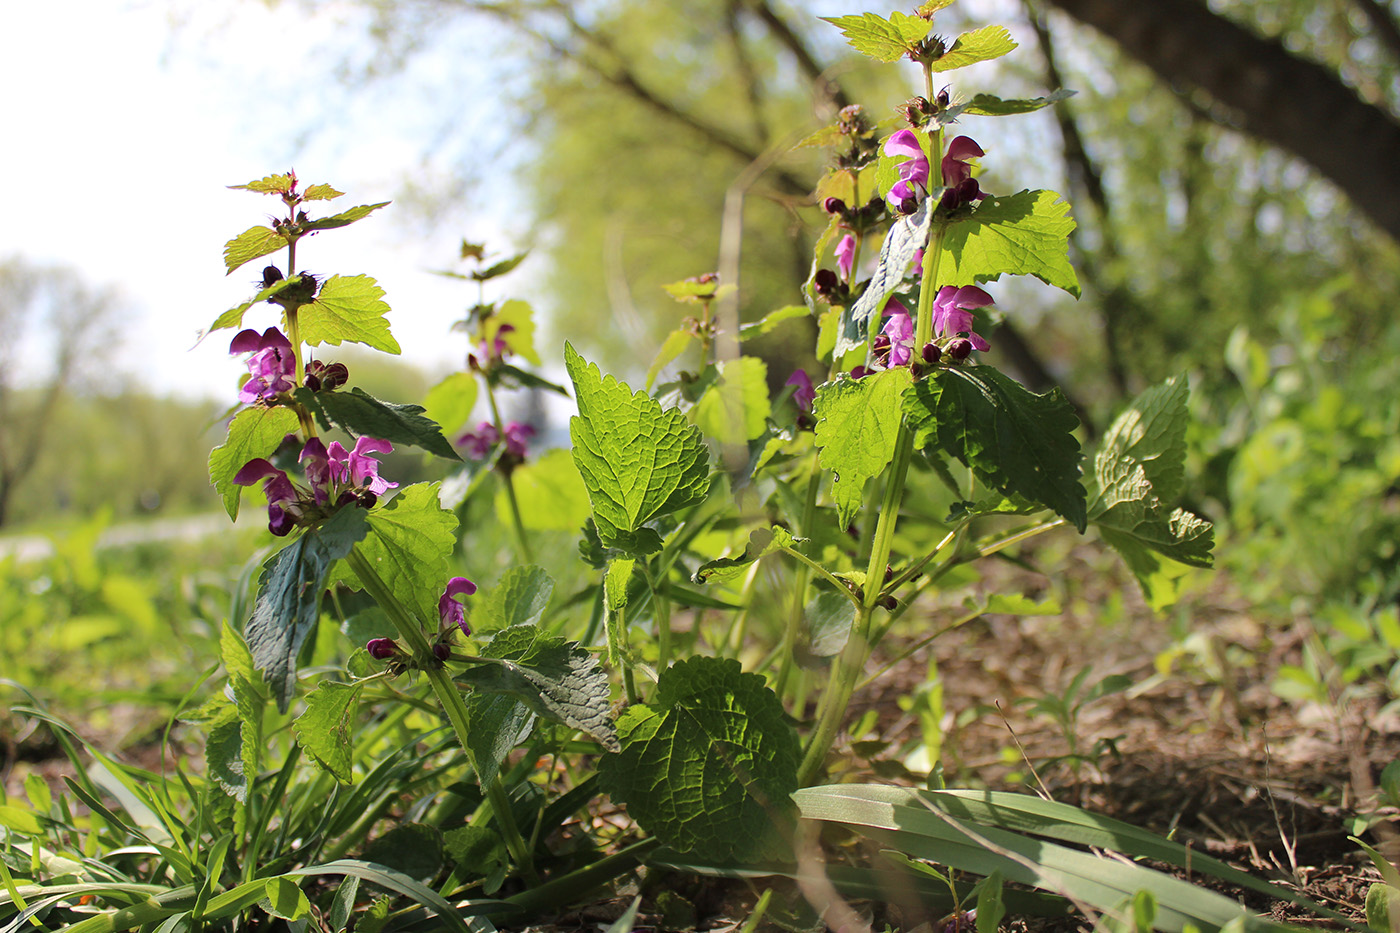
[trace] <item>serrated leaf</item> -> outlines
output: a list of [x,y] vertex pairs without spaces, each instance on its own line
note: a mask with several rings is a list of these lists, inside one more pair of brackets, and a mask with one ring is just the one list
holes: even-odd
[[208,776],[222,791],[240,802],[246,802],[249,782],[248,772],[242,755],[243,741],[243,725],[236,715],[229,713],[207,726],[207,735],[204,752]]
[[932,22],[899,12],[893,12],[888,20],[874,13],[836,17],[820,17],[825,21],[837,26],[855,50],[876,60],[887,63],[897,61],[915,47],[928,33],[932,27]]
[[892,459],[901,418],[902,395],[912,382],[908,368],[895,368],[855,380],[843,377],[818,387],[814,404],[815,433],[820,465],[836,474],[831,491],[838,509],[838,526],[845,528],[861,505],[864,488],[868,480],[880,474]]
[[899,286],[917,251],[925,247],[928,239],[932,215],[931,205],[936,203],[936,198],[930,197],[923,202],[914,214],[899,218],[887,233],[881,247],[878,264],[863,294],[843,315],[842,326],[834,351],[838,356],[866,345],[872,322],[878,322],[888,298]]
[[451,374],[429,390],[424,401],[424,416],[441,426],[444,431],[456,431],[463,427],[471,417],[479,392],[479,386],[475,375],[468,372],[457,372]]
[[501,764],[512,751],[528,740],[534,729],[537,719],[536,714],[515,696],[507,693],[493,693],[474,691],[464,697],[469,716],[467,742],[477,773],[477,779],[482,787],[488,786],[499,773]]
[[253,226],[225,244],[223,257],[226,268],[226,274],[230,274],[238,268],[252,260],[269,254],[288,245],[288,240],[281,234],[267,226]]
[[238,751],[241,767],[238,771],[246,780],[242,787],[228,787],[223,788],[241,802],[246,801],[247,781],[255,777],[259,772],[263,745],[262,726],[263,712],[266,700],[262,679],[257,670],[250,649],[232,626],[224,625],[220,635],[220,655],[229,679],[228,691],[232,694],[233,706],[239,726],[239,744]]
[[486,281],[506,274],[512,271],[522,263],[528,256],[530,252],[526,251],[496,262],[484,269],[471,273],[471,278],[476,281]]
[[225,443],[211,450],[208,463],[210,480],[231,519],[237,519],[243,487],[233,483],[233,478],[241,468],[253,459],[268,458],[277,450],[285,436],[297,432],[300,423],[294,410],[284,406],[272,407],[251,407],[240,411],[231,421]]
[[201,332],[196,342],[202,341],[208,334],[221,329],[241,327],[244,314],[255,304],[271,299],[284,290],[300,281],[300,275],[289,278],[283,278],[262,289],[251,299],[224,312],[205,331]]
[[759,321],[741,326],[739,332],[739,341],[748,341],[770,333],[789,321],[811,317],[810,312],[804,305],[789,305],[771,312]]
[[[588,494],[569,450],[557,447],[515,468],[511,475],[523,527],[531,531],[575,531],[585,523],[591,514]],[[497,490],[496,510],[504,527],[511,521],[507,492],[503,485]]]
[[995,116],[1015,115],[1034,112],[1074,96],[1076,91],[1067,89],[1058,89],[1048,95],[1026,99],[1004,99],[988,94],[977,94],[965,102],[948,107],[938,115],[939,123],[949,122],[962,115]]
[[304,230],[311,232],[342,227],[364,218],[374,211],[392,202],[381,202],[373,205],[360,205],[343,212],[323,218],[311,220],[302,225]]
[[654,704],[630,706],[617,721],[622,751],[599,762],[600,783],[614,799],[624,802],[638,823],[673,849],[719,860],[743,861],[791,854],[789,834],[794,812],[790,796],[797,788],[798,742],[778,699],[760,675],[743,673],[738,661],[696,656],[673,665],[660,675]]
[[476,595],[470,602],[470,621],[474,632],[484,633],[538,622],[546,609],[554,588],[554,580],[543,567],[532,565],[508,569],[501,577],[496,586]]
[[259,591],[244,633],[256,666],[263,673],[281,712],[285,713],[296,690],[296,657],[319,618],[321,597],[331,563],[347,555],[352,547],[366,536],[369,525],[366,511],[355,506],[343,508],[320,526],[309,531],[268,559],[259,582]]
[[719,363],[719,377],[698,399],[691,413],[695,423],[705,434],[725,445],[742,445],[763,434],[772,408],[768,394],[766,363],[755,357],[740,357]]
[[366,436],[388,440],[396,445],[416,446],[445,459],[460,461],[460,457],[443,436],[439,425],[423,415],[424,409],[419,405],[390,403],[374,398],[355,386],[349,392],[324,390],[316,392],[303,388],[294,393],[295,399],[314,413],[324,428],[338,427],[355,437]]
[[293,729],[297,741],[309,754],[341,783],[349,785],[352,781],[351,731],[357,713],[360,685],[328,681],[323,681],[306,698],[306,709],[294,720]]
[[[458,521],[453,513],[441,507],[438,497],[439,485],[419,483],[405,488],[387,504],[368,513],[367,523],[370,533],[359,547],[359,552],[377,571],[395,597],[412,612],[435,625],[439,617],[437,601],[452,574],[449,567],[451,555],[456,545]],[[341,563],[328,583],[343,582],[355,589],[364,588],[349,567]]]
[[401,354],[401,348],[391,334],[388,321],[383,317],[391,309],[382,299],[384,292],[371,277],[363,275],[348,277],[336,275],[324,281],[314,301],[301,307],[299,314],[300,334],[303,341],[312,346],[327,344],[338,346],[347,341],[363,344],[390,354]]
[[296,183],[294,175],[288,173],[271,175],[244,184],[228,186],[231,190],[249,190],[257,193],[274,194],[283,194],[291,191]]
[[301,196],[303,201],[324,200],[330,200],[343,196],[344,192],[338,190],[328,184],[319,184],[308,187]]
[[933,72],[944,72],[1001,57],[1018,47],[1005,26],[989,25],[960,35],[945,55],[933,62],[930,67]]
[[970,215],[949,225],[944,241],[944,251],[940,267],[940,279],[947,285],[961,286],[995,281],[1003,274],[1030,274],[1077,297],[1081,294],[1078,279],[1068,259],[1068,235],[1076,227],[1068,206],[1054,191],[1036,190],[982,200]]
[[703,584],[713,580],[723,581],[735,578],[745,572],[750,564],[783,548],[793,546],[796,541],[788,530],[780,526],[775,525],[770,528],[759,528],[751,532],[743,554],[733,558],[720,558],[706,562],[692,575],[693,582]]
[[1187,393],[1184,377],[1176,376],[1143,392],[1113,423],[1095,460],[1096,495],[1088,514],[1107,542],[1117,550],[1134,573],[1153,608],[1163,608],[1176,598],[1174,579],[1182,574],[1171,574],[1157,555],[1191,566],[1208,567],[1212,565],[1213,525],[1180,508],[1169,513],[1170,504],[1180,493],[1184,483],[1185,432],[1188,424]]
[[921,448],[931,442],[976,471],[987,484],[1006,495],[1018,495],[1048,507],[1083,531],[1087,521],[1084,489],[1080,483],[1080,447],[1072,432],[1080,425],[1073,408],[1057,388],[1039,396],[988,365],[941,369],[904,394],[904,414],[916,432],[915,445]]
[[604,546],[620,548],[642,555],[661,549],[661,539],[645,522],[703,502],[709,491],[708,451],[698,429],[687,423],[684,415],[676,409],[663,410],[656,401],[609,376],[604,377],[596,365],[587,363],[566,343],[565,359],[578,399],[579,414],[570,420],[574,459],[588,491],[600,539]]
[[238,506],[245,488],[234,483],[234,476],[252,459],[271,457],[287,434],[295,434],[300,426],[295,411],[280,405],[274,408],[245,408],[228,423],[228,436],[223,443],[209,452],[209,481],[224,502],[224,509],[230,518],[238,518]]
[[434,877],[442,867],[444,859],[444,841],[442,832],[428,823],[402,823],[371,842],[364,848],[363,857],[365,861],[381,865],[420,881],[427,881]]
[[491,661],[472,665],[456,677],[457,681],[490,692],[507,694],[522,701],[536,713],[589,734],[610,750],[617,750],[618,746],[611,715],[611,697],[609,680],[597,657],[577,644],[528,624],[514,626],[498,632],[483,650],[481,657]]
[[689,330],[675,330],[670,333],[658,351],[647,371],[644,384],[646,392],[650,392],[657,377],[663,369],[681,355],[697,337]]

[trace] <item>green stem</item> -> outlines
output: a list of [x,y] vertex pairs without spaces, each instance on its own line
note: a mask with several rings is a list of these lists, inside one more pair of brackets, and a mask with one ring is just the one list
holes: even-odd
[[839,593],[843,594],[859,607],[863,601],[855,596],[845,582],[831,573],[822,566],[799,552],[795,548],[785,547],[782,551],[798,560],[805,568],[809,568],[815,571],[833,585]]
[[658,671],[665,671],[669,664],[672,637],[671,626],[671,617],[669,600],[662,592],[648,560],[644,560],[640,563],[652,595],[653,613],[658,643]]
[[[374,568],[356,546],[345,559],[368,593],[384,611],[408,647],[413,658],[424,670],[436,696],[443,708],[462,748],[479,778],[483,773],[469,740],[469,714],[458,688],[448,672],[439,666],[422,627],[392,593]],[[509,799],[498,773],[490,782],[484,782],[487,799],[510,854],[526,879],[533,882],[536,877],[529,849],[515,822]]]
[[823,772],[826,757],[834,741],[843,719],[856,682],[865,664],[867,653],[866,635],[874,607],[862,605],[846,645],[837,661],[832,683],[824,693],[819,704],[817,724],[809,738],[798,773],[799,786],[810,786]]
[[[805,562],[799,565],[793,584],[792,604],[780,647],[780,664],[774,685],[775,692],[781,697],[784,692],[793,667],[794,659],[793,655],[806,604],[805,596],[810,579],[809,569]],[[815,521],[816,506],[821,476],[821,470],[818,458],[814,457],[808,483],[807,496],[799,529],[800,534],[810,535]],[[857,255],[859,250],[859,238],[857,238]]]

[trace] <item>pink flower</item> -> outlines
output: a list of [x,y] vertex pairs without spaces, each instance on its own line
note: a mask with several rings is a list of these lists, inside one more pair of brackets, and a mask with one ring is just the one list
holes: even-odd
[[520,459],[525,459],[528,440],[534,436],[536,432],[532,426],[519,422],[511,421],[504,426],[504,440],[506,452]]
[[815,395],[814,388],[810,378],[804,369],[799,368],[793,372],[784,384],[794,386],[792,397],[793,402],[801,413],[807,414],[812,411]]
[[246,405],[261,399],[268,399],[282,392],[288,392],[295,388],[296,357],[290,342],[277,328],[271,327],[261,335],[250,329],[242,331],[232,339],[229,354],[253,352],[246,364],[251,375],[240,390],[239,399]]
[[464,605],[453,597],[473,595],[478,589],[473,582],[463,577],[453,577],[448,583],[439,601],[440,618],[445,626],[455,625],[467,636],[472,632],[466,622]]
[[912,346],[914,335],[914,326],[909,309],[896,299],[892,298],[885,304],[884,315],[887,319],[881,332],[889,338],[890,343],[889,354],[889,366],[906,366],[912,358]]
[[934,333],[939,336],[950,337],[960,334],[966,334],[973,347],[981,352],[990,348],[987,342],[973,331],[974,317],[970,310],[993,305],[994,299],[978,286],[965,286],[960,288],[945,286],[938,291],[932,307]]
[[849,282],[851,276],[856,246],[855,238],[848,233],[840,241],[835,250],[838,269],[842,279]]
[[927,190],[930,172],[930,165],[917,136],[912,130],[904,129],[895,133],[887,140],[884,148],[886,155],[893,156],[904,155],[910,157],[898,165],[897,169],[900,180],[888,191],[887,200],[896,210],[907,200],[914,199]]
[[265,458],[257,458],[245,464],[234,476],[233,483],[242,486],[248,486],[262,480],[264,492],[268,501],[269,529],[275,536],[286,536],[295,525],[295,516],[286,507],[298,501],[297,493],[286,473],[276,468]]
[[379,462],[371,457],[370,453],[389,453],[393,451],[393,445],[386,440],[362,436],[357,439],[354,449],[347,453],[344,447],[336,442],[329,447],[330,473],[333,480],[367,490],[377,496],[383,495],[388,489],[397,488],[398,484],[388,482],[378,475]]
[[968,160],[984,155],[982,148],[968,136],[959,136],[952,140],[941,162],[944,184],[947,188],[941,200],[941,206],[950,210],[986,197],[981,191],[977,181],[972,176],[972,167]]
[[465,448],[468,455],[475,460],[484,460],[500,440],[500,436],[493,424],[488,421],[482,421],[474,432],[467,432],[457,438],[456,444]]

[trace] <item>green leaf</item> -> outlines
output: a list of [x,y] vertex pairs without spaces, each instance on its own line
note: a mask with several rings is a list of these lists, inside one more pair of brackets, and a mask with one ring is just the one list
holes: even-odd
[[242,409],[231,421],[225,443],[211,450],[208,463],[210,480],[231,519],[237,519],[243,487],[232,482],[234,477],[250,460],[271,457],[287,434],[295,433],[299,427],[299,420],[294,410],[284,406],[269,408],[259,406]]
[[[266,697],[263,681],[257,670],[251,651],[238,633],[231,626],[223,625],[220,637],[220,653],[229,681],[229,687],[233,700],[232,708],[237,716],[239,742],[237,752],[241,768],[231,769],[250,781],[257,775],[260,768],[263,744],[262,723]],[[223,786],[225,790],[241,802],[246,801],[247,783],[240,787]]]
[[759,321],[740,326],[739,335],[739,341],[748,341],[771,333],[782,325],[792,320],[807,318],[811,316],[811,312],[803,305],[789,305],[771,312]]
[[570,397],[566,389],[535,374],[510,364],[502,364],[496,368],[494,372],[500,384],[514,388],[537,389],[558,394],[566,398]]
[[968,217],[948,225],[939,277],[948,285],[961,286],[995,281],[1003,274],[1030,274],[1077,297],[1081,294],[1078,279],[1068,259],[1068,235],[1076,227],[1067,205],[1054,191],[1038,190],[982,200]]
[[942,368],[904,394],[904,412],[915,432],[915,445],[920,448],[931,442],[976,471],[979,477],[1006,496],[1018,495],[1048,507],[1083,531],[1087,525],[1085,492],[1080,482],[1080,446],[1072,432],[1080,425],[1073,408],[1057,388],[1039,396],[988,365]]
[[[587,491],[569,450],[557,447],[515,468],[511,475],[523,526],[531,531],[575,531],[589,519],[591,512]],[[503,526],[511,521],[507,493],[503,484],[497,493],[496,510]]]
[[1212,565],[1213,525],[1183,509],[1168,510],[1184,486],[1185,433],[1189,422],[1185,377],[1176,376],[1143,392],[1113,423],[1095,460],[1096,494],[1088,513],[1106,541],[1118,551],[1137,578],[1150,604],[1159,609],[1175,601],[1174,577],[1158,555],[1189,566],[1208,567]]
[[319,184],[308,187],[301,196],[303,201],[324,200],[329,200],[343,196],[344,192],[338,190],[328,184]]
[[267,226],[253,226],[225,244],[223,256],[227,275],[251,260],[267,255],[287,246],[289,241],[281,234]]
[[726,581],[742,575],[752,563],[770,554],[795,544],[796,540],[786,528],[775,525],[770,528],[759,528],[751,532],[743,554],[734,558],[721,558],[709,561],[696,570],[692,578],[695,583],[703,584],[712,580]]
[[411,878],[423,881],[431,880],[441,869],[445,855],[443,834],[434,826],[426,823],[402,823],[375,839],[364,849],[363,856],[366,861],[385,866]]
[[[535,366],[542,365],[535,347],[535,326],[531,304],[522,300],[514,299],[505,302],[485,320],[483,337],[488,344],[492,344],[499,333],[511,353],[519,355]],[[500,333],[507,325],[514,329]]]
[[847,643],[856,618],[856,610],[854,602],[841,593],[829,589],[818,593],[807,604],[805,614],[807,649],[813,657],[834,657],[842,651]]
[[[478,281],[486,281],[506,274],[518,267],[528,256],[530,252],[526,251],[496,262],[486,268],[471,273],[471,279]],[[538,360],[534,361],[538,364]]]
[[547,607],[555,585],[554,581],[545,569],[538,566],[513,567],[504,573],[495,587],[478,594],[470,600],[470,621],[474,632],[483,633],[509,628],[518,625],[536,624],[542,617]]
[[294,175],[289,173],[265,176],[261,179],[238,185],[228,186],[231,190],[249,190],[257,193],[274,194],[283,194],[291,191],[296,183]]
[[352,731],[358,709],[360,685],[328,681],[323,681],[306,697],[306,708],[292,725],[297,742],[320,764],[342,784],[352,784]]
[[645,391],[650,392],[656,378],[664,368],[681,355],[696,338],[690,330],[675,330],[669,334],[648,369],[645,378]]
[[844,376],[818,387],[814,404],[815,433],[820,465],[836,474],[831,493],[838,509],[838,526],[845,528],[862,503],[863,491],[868,480],[880,474],[893,458],[901,414],[901,396],[912,380],[908,368],[896,368],[854,380]]
[[[406,607],[435,626],[439,617],[437,602],[450,577],[450,557],[456,545],[458,521],[453,513],[440,507],[437,484],[415,484],[404,489],[387,504],[368,513],[367,523],[370,533],[359,547],[360,554],[375,568],[392,593]],[[341,582],[358,589],[364,588],[347,565],[341,564],[329,583]]]
[[772,408],[768,394],[766,364],[755,356],[723,361],[719,366],[719,378],[706,389],[692,409],[693,422],[707,435],[726,445],[741,445],[763,434]]
[[968,101],[948,107],[938,115],[939,122],[944,124],[954,122],[959,115],[995,116],[1016,115],[1038,111],[1073,96],[1077,92],[1066,89],[1059,89],[1046,96],[1027,99],[1004,99],[988,94],[976,94]]
[[232,707],[228,706],[224,715],[207,726],[205,753],[206,764],[209,777],[222,791],[242,803],[246,801],[249,782],[249,772],[242,756],[244,731],[244,725],[232,711]]
[[364,218],[374,211],[385,206],[391,202],[381,202],[373,205],[360,205],[343,212],[323,218],[312,220],[302,225],[304,230],[308,232],[343,227]]
[[272,916],[291,921],[297,921],[310,915],[311,908],[308,900],[297,884],[289,878],[280,876],[269,879],[266,884],[264,897],[259,903],[259,907]]
[[914,214],[899,218],[887,233],[881,247],[877,268],[860,297],[843,315],[841,329],[834,351],[838,357],[854,349],[865,347],[873,324],[877,327],[888,297],[899,287],[918,250],[924,248],[928,239],[932,215],[931,205],[937,201],[931,197],[923,202]]
[[570,420],[574,459],[588,492],[601,542],[608,547],[617,547],[643,556],[661,548],[661,537],[644,523],[702,502],[709,491],[708,451],[698,429],[686,423],[686,417],[676,409],[663,410],[656,401],[609,376],[604,377],[596,365],[587,363],[566,343],[565,359],[578,399],[579,414]]
[[283,278],[262,289],[251,299],[226,311],[211,324],[209,328],[200,334],[198,340],[202,341],[211,332],[222,329],[241,327],[244,314],[255,304],[271,299],[284,290],[301,282],[301,275],[288,278]]
[[[976,907],[976,933],[998,933],[1001,921],[1007,912],[1003,897],[1003,889],[1004,881],[1000,871],[994,871],[979,885]],[[1142,933],[1150,933],[1150,926]]]
[[294,393],[296,400],[315,413],[323,428],[338,427],[355,437],[366,436],[388,440],[397,445],[404,444],[421,448],[442,458],[460,461],[460,457],[443,436],[439,425],[423,415],[423,406],[385,402],[369,395],[357,386],[348,392],[324,390],[316,392],[303,388]]
[[510,695],[522,701],[536,713],[591,735],[609,750],[618,750],[618,745],[611,715],[611,695],[608,677],[594,654],[561,636],[545,633],[532,624],[514,626],[497,633],[483,650],[481,658],[489,663],[477,663],[456,676],[457,681],[485,691]]
[[944,72],[1000,57],[1018,47],[1005,26],[989,25],[960,35],[947,52],[930,65],[932,72]]
[[932,27],[932,22],[899,12],[893,12],[888,20],[874,13],[820,18],[840,28],[847,41],[857,51],[880,62],[895,62],[912,50],[928,33]]
[[365,511],[355,506],[343,508],[319,527],[311,530],[272,556],[265,564],[252,614],[244,631],[257,668],[263,672],[281,712],[285,713],[295,692],[297,654],[319,618],[321,597],[331,563],[347,555],[354,544],[364,538],[369,525]]
[[533,732],[537,719],[537,714],[512,694],[473,691],[464,698],[469,715],[467,742],[477,773],[477,779],[482,787],[487,787],[499,773],[501,764],[512,751],[526,741]]
[[390,354],[398,354],[402,351],[391,333],[384,315],[391,309],[382,299],[384,292],[371,277],[362,275],[350,277],[334,275],[323,283],[314,301],[301,307],[299,314],[300,335],[303,341],[312,346],[327,344],[338,346],[345,341],[363,344]]
[[777,697],[758,674],[743,673],[738,661],[697,656],[677,663],[660,674],[654,704],[630,706],[617,721],[622,753],[604,757],[598,766],[601,784],[613,798],[624,802],[638,823],[672,849],[722,860],[743,861],[792,853],[787,837],[793,814],[790,796],[796,789],[799,744]]
[[457,372],[451,374],[429,390],[424,401],[424,416],[441,426],[444,431],[456,431],[465,426],[474,408],[479,392],[479,386],[475,375],[468,372]]

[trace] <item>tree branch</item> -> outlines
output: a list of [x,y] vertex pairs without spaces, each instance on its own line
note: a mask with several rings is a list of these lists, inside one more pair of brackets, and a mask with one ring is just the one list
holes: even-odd
[[1303,159],[1347,194],[1354,206],[1396,240],[1400,239],[1400,150],[1400,125],[1390,113],[1361,101],[1331,69],[1289,53],[1279,41],[1261,38],[1211,11],[1196,0],[1160,0],[1126,3],[1116,0],[1051,0],[1056,6],[1118,42],[1124,50],[1169,82],[1186,84],[1209,94],[1224,111],[1211,108],[1212,121],[1243,130]]
[[745,0],[749,8],[759,20],[763,22],[775,39],[794,56],[801,70],[813,84],[816,90],[828,103],[831,113],[820,113],[821,118],[827,122],[834,120],[835,112],[850,105],[851,101],[839,82],[827,74],[827,69],[820,65],[807,45],[771,6],[768,0]]

